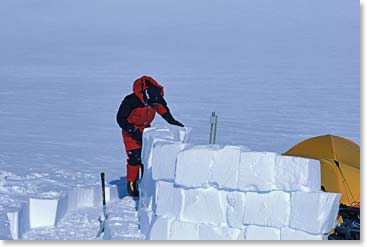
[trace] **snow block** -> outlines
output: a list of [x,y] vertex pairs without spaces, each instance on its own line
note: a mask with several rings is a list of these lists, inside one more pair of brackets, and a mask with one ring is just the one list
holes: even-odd
[[157,217],[154,221],[149,234],[147,238],[149,240],[169,240],[170,236],[170,227],[172,220],[173,219],[162,217]]
[[284,156],[279,155],[276,157],[275,168],[275,173],[274,190],[293,191],[320,191],[321,186],[321,182],[320,163],[318,160],[307,159],[298,157]]
[[[105,188],[105,195],[106,203],[109,203],[110,201],[118,199],[118,190],[116,185],[110,186],[111,185],[107,185]],[[96,205],[101,205],[102,199],[102,191],[100,186],[96,186],[98,187],[93,187],[94,191],[94,200],[93,204]]]
[[237,240],[246,240],[247,228],[248,227],[243,226],[241,229],[241,231]]
[[257,225],[261,226],[282,227],[289,225],[290,203],[290,194],[286,192],[278,191],[273,191],[268,193],[262,193],[250,192],[246,193],[246,203],[243,221],[244,225]]
[[[10,225],[10,231],[13,239],[22,239],[24,233],[33,228],[51,226],[55,226],[62,218],[66,213],[79,208],[96,206],[97,205],[101,205],[101,191],[99,186],[97,187],[79,188],[63,193],[59,199],[42,199],[30,198],[28,202],[21,204],[20,209],[14,212],[10,212],[7,214]],[[117,189],[113,186],[106,186],[106,199],[110,201],[118,198]]]
[[199,225],[199,240],[237,240],[240,238],[241,230],[239,229],[235,229],[227,227],[221,226],[216,227],[216,226],[203,225]]
[[295,229],[304,231],[309,233],[318,235],[327,233],[335,227],[337,219],[337,215],[339,210],[339,202],[341,194],[336,193],[314,192],[291,192],[291,206],[290,227]]
[[186,148],[178,154],[176,165],[176,172],[175,183],[182,186],[187,187],[197,188],[202,187],[208,187],[209,177],[210,168],[214,162],[219,146],[213,145],[199,145],[197,146],[191,146]]
[[155,210],[156,215],[161,216],[170,216],[176,218],[180,218],[182,209],[184,192],[182,188],[175,187],[174,183],[162,181],[158,181],[157,183],[156,206],[156,212]]
[[187,145],[179,142],[157,142],[154,146],[153,150],[152,159],[153,163],[152,170],[153,180],[172,180],[173,182],[175,176],[176,160],[178,153]]
[[286,227],[281,229],[281,240],[327,240],[327,235],[316,235],[310,234],[306,232],[293,229]]
[[143,136],[142,159],[143,164],[145,165],[145,169],[148,169],[152,167],[152,152],[154,144],[159,141],[166,141],[187,142],[188,138],[192,128],[183,127],[185,128],[174,126],[168,126],[164,128],[153,127],[144,129]]
[[170,240],[199,240],[199,233],[198,224],[180,221],[176,220],[171,223],[170,232]]
[[276,228],[268,227],[264,227],[253,225],[251,225],[247,227],[246,238],[246,240],[280,240],[280,229]]
[[237,146],[226,146],[223,148],[218,150],[216,154],[215,160],[211,168],[211,175],[209,181],[210,183],[214,183],[218,185],[218,188],[223,189],[223,188],[228,189],[237,189],[238,179],[238,169],[240,161],[241,149]]
[[218,225],[226,222],[226,208],[227,210],[226,193],[223,191],[219,191],[213,188],[206,189],[192,189],[184,190],[184,202],[181,219],[188,222],[192,222],[212,224]]
[[68,197],[68,193],[64,193],[58,201],[57,210],[56,219],[56,223],[67,213],[68,209],[68,202],[69,198]]
[[185,143],[187,142],[192,130],[192,128],[188,127],[181,127],[174,125],[167,125],[166,128],[167,128],[172,132],[174,137],[173,140],[179,142]]
[[89,207],[93,207],[94,205],[94,188],[90,187],[86,188],[79,188],[68,192],[68,210],[75,210],[79,208]]
[[19,222],[20,220],[19,215],[19,211],[16,211],[12,212],[8,212],[7,215],[10,226],[10,231],[12,239],[15,240],[21,239],[22,235],[19,229]]
[[[119,198],[119,194],[117,185],[112,185],[114,186],[106,186],[106,188],[108,188],[109,199],[108,202],[110,202],[114,200],[118,200]],[[97,204],[101,202],[102,201],[98,201]]]
[[274,174],[274,170],[276,154],[271,152],[241,152],[239,168],[238,189],[242,191],[271,191],[273,188]]
[[30,226],[31,230],[33,228],[49,226],[54,226],[56,222],[56,218],[58,205],[58,200],[56,199],[38,199],[30,198],[29,203],[29,216]]
[[152,167],[152,151],[155,143],[159,141],[174,141],[174,138],[173,133],[170,132],[169,129],[159,129],[152,127],[154,128],[148,128],[144,129],[143,135],[142,158],[142,162],[145,166],[146,170]]
[[30,230],[30,226],[29,219],[30,215],[29,214],[29,202],[27,203],[22,203],[20,208],[16,211],[8,213],[7,214],[10,225],[10,230],[12,238],[12,239],[16,240],[21,239],[23,238],[23,234],[29,230]]
[[155,217],[154,218],[154,214],[152,210],[139,208],[138,212],[139,222],[139,228],[142,233],[147,236],[149,234],[150,228]]
[[241,228],[242,226],[242,222],[244,214],[245,204],[245,192],[239,192],[236,191],[232,192],[228,192],[227,194],[227,198],[228,204],[226,212],[227,223],[230,227],[235,228]]
[[141,180],[140,182],[139,189],[139,207],[149,208],[152,209],[152,199],[155,194],[155,182],[152,178],[152,168],[148,169],[144,169],[144,175]]

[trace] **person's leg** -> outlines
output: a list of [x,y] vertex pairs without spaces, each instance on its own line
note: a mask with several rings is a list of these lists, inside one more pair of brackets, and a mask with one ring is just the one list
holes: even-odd
[[139,172],[141,165],[141,147],[142,149],[141,143],[136,142],[131,136],[123,131],[122,135],[124,141],[127,158],[127,172],[126,177],[127,185],[127,189],[130,196],[139,196],[138,189],[138,185],[137,181],[139,178]]
[[129,181],[134,181],[138,180],[139,176],[139,172],[141,165],[141,148],[139,148],[137,149],[127,150],[128,159],[127,160],[127,173],[126,180]]

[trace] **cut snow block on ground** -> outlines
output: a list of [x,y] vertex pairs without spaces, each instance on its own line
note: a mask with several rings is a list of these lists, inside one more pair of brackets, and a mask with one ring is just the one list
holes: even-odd
[[278,228],[268,227],[264,227],[253,225],[251,225],[247,227],[246,236],[246,240],[280,240],[280,229]]
[[154,180],[167,180],[174,181],[175,176],[176,160],[178,153],[184,149],[188,145],[180,142],[167,142],[159,141],[154,145],[153,150],[152,159],[154,166],[152,166],[152,174]]
[[275,161],[274,190],[293,191],[320,191],[321,185],[321,181],[320,162],[317,160],[295,157],[277,155]]
[[314,192],[291,192],[291,208],[290,227],[295,229],[304,231],[309,233],[318,235],[321,234],[326,234],[336,226],[337,220],[337,216],[339,209],[339,202],[341,194],[336,193]]
[[[28,202],[23,204],[19,210],[15,212],[8,213],[8,219],[10,224],[12,239],[22,239],[23,234],[28,230],[41,227],[54,227],[66,213],[74,210],[86,207],[92,207],[102,205],[101,198],[102,197],[97,195],[102,193],[99,187],[93,186],[95,187],[81,188],[75,189],[63,194],[62,198],[56,199],[46,199],[30,198]],[[107,186],[106,189],[106,194],[107,202],[113,199],[117,199],[118,197],[117,189],[115,186],[111,187]]]
[[281,240],[327,240],[327,235],[318,235],[310,234],[306,232],[293,229],[292,229],[288,227],[283,227],[285,228],[281,228]]
[[29,202],[22,204],[19,210],[12,212],[7,213],[7,216],[9,221],[11,236],[13,240],[17,240],[22,239],[23,234],[30,229],[29,220]]
[[175,187],[174,183],[162,181],[158,181],[156,189],[157,190],[156,197],[156,209],[155,213],[159,216],[167,216],[176,218],[180,218],[182,210],[182,207],[184,199],[184,193],[183,188]]
[[189,222],[203,223],[219,225],[222,224],[226,224],[226,211],[227,207],[226,192],[222,191],[219,191],[214,188],[209,188],[207,189],[190,189],[184,190],[184,203],[182,213],[182,220]]
[[176,165],[176,172],[175,183],[178,185],[189,188],[193,188],[208,187],[209,179],[210,169],[215,160],[218,149],[221,147],[217,145],[198,145],[196,146],[189,146],[182,151],[178,153]]
[[280,228],[289,225],[290,206],[290,194],[286,192],[280,191],[274,191],[267,193],[262,193],[250,192],[246,193],[246,200],[245,211],[243,219],[243,224],[248,225],[268,226]]
[[238,183],[238,189],[242,191],[271,191],[273,188],[274,174],[274,170],[276,154],[271,152],[241,152],[239,168]]
[[216,184],[218,188],[223,189],[237,189],[238,179],[238,168],[240,161],[241,149],[237,146],[225,146],[217,151],[214,162],[213,162],[210,173],[210,177],[209,182]]
[[56,224],[56,220],[58,205],[58,201],[60,200],[54,199],[38,199],[30,198],[29,203],[29,216],[30,228],[44,227],[49,226],[53,226]]
[[67,195],[68,199],[68,210],[74,210],[79,208],[88,207],[93,207],[95,201],[94,198],[95,192],[95,188],[91,187],[89,188],[80,188],[75,190],[69,191]]
[[22,233],[18,232],[22,229],[19,229],[19,211],[15,211],[17,212],[8,212],[7,215],[10,227],[10,231],[11,237],[13,240],[17,240],[21,238],[22,234]]

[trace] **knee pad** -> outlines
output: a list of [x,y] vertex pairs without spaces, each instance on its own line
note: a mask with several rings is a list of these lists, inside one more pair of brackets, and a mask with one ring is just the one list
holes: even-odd
[[133,150],[128,150],[128,164],[134,166],[140,165],[141,163],[141,149],[135,149]]

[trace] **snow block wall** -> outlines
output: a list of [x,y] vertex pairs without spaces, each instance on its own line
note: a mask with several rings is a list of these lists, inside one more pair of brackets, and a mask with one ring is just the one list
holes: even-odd
[[139,208],[138,212],[141,230],[148,240],[325,240],[329,231],[334,228],[338,211],[340,194],[320,192],[320,161],[295,157],[282,156],[269,152],[252,152],[241,146],[201,145],[193,145],[186,143],[190,132],[190,128],[168,127],[145,129],[143,136],[143,162],[146,167],[140,188]]
[[[13,240],[22,239],[23,234],[31,229],[42,227],[49,227],[55,226],[66,213],[80,208],[102,206],[101,202],[102,200],[101,190],[100,186],[94,186],[92,187],[80,188],[69,191],[59,198],[51,199],[46,199],[30,198],[27,203],[22,204],[19,210],[12,212],[8,212],[7,214],[10,225],[10,230]],[[118,199],[118,191],[116,186],[106,186],[106,202]]]

